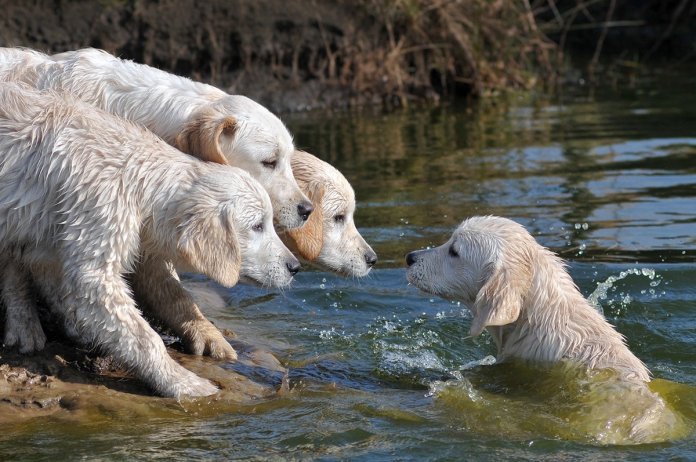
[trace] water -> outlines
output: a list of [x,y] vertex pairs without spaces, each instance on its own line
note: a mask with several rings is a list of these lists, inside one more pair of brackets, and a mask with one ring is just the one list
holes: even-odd
[[[48,418],[5,429],[0,439],[2,459],[35,460],[62,458],[94,460],[352,459],[359,460],[696,460],[696,262],[696,101],[691,74],[665,73],[641,80],[631,87],[574,90],[554,99],[530,94],[468,107],[457,105],[385,115],[368,111],[357,114],[303,114],[286,118],[299,146],[335,164],[355,186],[359,205],[355,222],[381,258],[368,279],[344,279],[312,267],[299,274],[292,288],[281,293],[248,286],[221,291],[229,306],[206,313],[219,326],[234,330],[239,338],[270,350],[289,366],[290,393],[273,400],[197,412],[188,409],[141,416],[96,413],[88,417]],[[441,244],[465,217],[482,214],[504,215],[525,225],[539,241],[569,260],[569,270],[581,290],[627,338],[631,350],[647,364],[657,379],[652,388],[661,394],[681,420],[673,424],[688,431],[672,442],[638,445],[608,445],[583,431],[612,404],[636,401],[622,389],[599,407],[573,402],[581,393],[558,383],[592,386],[586,377],[566,377],[564,370],[538,370],[520,365],[493,365],[494,346],[487,335],[469,339],[470,315],[464,305],[424,294],[405,282],[404,256],[408,251]],[[258,374],[254,377],[279,385],[282,377]]]

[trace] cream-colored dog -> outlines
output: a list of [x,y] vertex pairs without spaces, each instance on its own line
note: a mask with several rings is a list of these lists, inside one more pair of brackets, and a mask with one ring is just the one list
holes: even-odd
[[[214,87],[170,74],[151,67],[119,59],[99,50],[87,49],[50,56],[30,50],[14,48],[0,48],[0,80],[20,81],[41,89],[52,89],[71,93],[82,100],[147,127],[170,143],[184,151],[209,161],[237,166],[248,171],[263,185],[270,195],[276,221],[281,229],[297,228],[310,216],[312,205],[300,190],[292,174],[290,163],[294,150],[291,136],[280,120],[262,106],[243,96],[229,95]],[[188,351],[194,354],[208,354],[217,359],[236,360],[236,353],[219,331],[210,324],[183,288],[170,262],[161,260],[154,256],[144,255],[138,262],[132,281],[138,300],[152,315],[171,327],[181,338]],[[24,350],[40,349],[40,344],[35,347],[26,344]]]
[[650,374],[646,367],[627,347],[624,339],[582,295],[567,272],[561,259],[537,243],[521,225],[504,218],[488,216],[470,218],[462,223],[444,245],[431,249],[412,252],[406,256],[408,282],[429,293],[462,301],[471,309],[474,318],[469,332],[475,337],[487,328],[498,347],[498,360],[518,359],[547,362],[567,361],[598,369],[608,368],[616,371],[623,379],[640,382],[650,382]]
[[311,213],[312,206],[295,181],[290,164],[294,151],[293,139],[281,121],[263,106],[241,95],[230,95],[215,87],[171,74],[149,66],[117,58],[101,50],[83,49],[50,56],[34,51],[15,48],[0,48],[0,80],[21,81],[39,89],[49,89],[69,93],[106,111],[137,123],[147,128],[170,144],[185,152],[205,160],[238,167],[247,171],[262,184],[270,196],[276,220],[281,228],[291,229],[301,226]]
[[[270,286],[288,285],[300,265],[273,231],[271,202],[259,184],[241,169],[202,162],[172,148],[146,130],[80,102],[49,92],[39,92],[22,85],[1,83],[0,94],[0,253],[35,273],[51,273],[40,287],[54,309],[61,313],[68,327],[84,341],[102,347],[163,396],[206,395],[216,392],[216,387],[171,360],[160,337],[154,332],[136,308],[123,275],[134,270],[140,254],[206,274],[226,287],[236,284],[240,273]],[[20,291],[2,293],[8,309],[28,293]],[[10,270],[2,274],[6,289],[18,272]]]
[[355,199],[353,188],[343,175],[331,165],[306,152],[296,151],[292,161],[293,173],[301,188],[311,199],[314,210],[307,223],[302,228],[291,230],[281,236],[288,245],[293,248],[306,260],[318,263],[333,271],[350,276],[361,277],[367,275],[377,260],[377,255],[359,233],[354,223]]

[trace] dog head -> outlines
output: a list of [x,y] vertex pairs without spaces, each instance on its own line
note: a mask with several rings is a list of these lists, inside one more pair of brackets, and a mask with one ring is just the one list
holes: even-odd
[[311,199],[314,211],[303,228],[288,231],[286,241],[292,247],[306,260],[315,262],[332,270],[346,275],[359,277],[367,275],[371,268],[377,262],[377,255],[362,237],[355,226],[353,219],[355,208],[355,198],[353,189],[343,175],[329,164],[306,152],[296,151],[292,161],[293,172],[302,190],[306,192]]
[[264,187],[270,197],[276,223],[283,229],[292,229],[303,225],[313,210],[310,200],[302,192],[293,176],[290,162],[294,151],[293,139],[281,121],[263,106],[245,97],[236,95],[229,95],[212,103],[192,115],[188,124],[176,139],[176,146],[181,150],[204,160],[238,167],[246,171]]
[[522,226],[508,219],[489,216],[469,218],[461,224],[446,243],[436,248],[411,252],[406,256],[408,281],[423,291],[447,298],[460,300],[469,306],[474,317],[470,331],[471,335],[479,335],[485,327],[506,325],[515,322],[520,315],[524,301],[530,289],[532,277],[531,270],[533,251],[538,245]]
[[268,195],[250,175],[240,169],[209,164],[203,164],[204,173],[198,179],[182,202],[178,214],[183,215],[179,222],[178,254],[188,267],[207,276],[228,287],[237,283],[240,275],[266,286],[277,287],[287,286],[300,267],[299,262],[283,244],[273,228],[272,209]]

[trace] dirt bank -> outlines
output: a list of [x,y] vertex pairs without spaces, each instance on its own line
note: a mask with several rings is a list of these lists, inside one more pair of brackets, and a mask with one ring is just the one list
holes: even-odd
[[538,84],[552,85],[575,55],[590,63],[589,74],[598,68],[599,58],[610,52],[624,63],[669,56],[681,61],[693,56],[694,33],[691,25],[696,17],[696,6],[683,0],[638,0],[634,2],[575,0],[490,1],[386,0],[291,1],[279,0],[102,0],[0,0],[0,46],[31,46],[51,53],[89,46],[103,48],[117,55],[221,86],[231,92],[245,94],[280,112],[320,107],[340,107],[364,104],[403,105],[413,101],[435,101],[455,95],[480,95],[511,88],[529,88]]
[[203,2],[192,0],[135,1],[33,0],[23,2],[0,0],[0,45],[29,47],[55,52],[89,46],[102,48],[121,56],[216,84],[236,93],[243,93],[277,110],[299,110],[315,107],[380,103],[398,105],[414,100],[437,100],[441,95],[479,93],[501,86],[530,86],[539,74],[533,69],[542,69],[553,45],[539,33],[522,2],[435,2],[424,0],[409,2],[352,1],[214,0]]

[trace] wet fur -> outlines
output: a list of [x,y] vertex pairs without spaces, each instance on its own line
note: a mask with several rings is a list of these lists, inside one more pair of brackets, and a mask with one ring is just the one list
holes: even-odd
[[[124,276],[138,266],[141,253],[150,259],[173,262],[205,274],[224,285],[235,285],[240,273],[240,256],[248,252],[249,240],[259,238],[249,230],[261,218],[271,228],[271,203],[259,184],[240,169],[201,162],[170,147],[149,132],[78,101],[49,92],[38,92],[22,85],[0,83],[0,245],[6,270],[3,274],[3,288],[14,287],[19,290],[2,292],[9,312],[30,300],[21,279],[22,270],[39,277],[41,291],[63,317],[70,332],[85,343],[99,346],[129,368],[162,396],[207,395],[216,392],[216,387],[175,363],[167,354],[163,342],[142,317],[133,300]],[[293,259],[272,230],[265,238],[268,247]],[[279,277],[286,261],[270,262],[269,274]],[[31,306],[21,319],[15,321],[36,327]],[[4,338],[16,337],[16,332],[8,332]],[[34,348],[42,346],[38,336]]]
[[463,301],[470,307],[473,317],[470,333],[474,337],[487,328],[498,348],[498,360],[518,359],[547,362],[568,361],[578,363],[594,369],[610,368],[618,372],[623,379],[647,383],[650,379],[649,369],[626,347],[625,340],[581,294],[569,275],[562,260],[547,249],[538,244],[522,226],[508,219],[496,217],[473,217],[463,222],[447,243],[439,247],[410,253],[407,275],[409,282],[427,292]]
[[[71,93],[83,100],[148,127],[171,144],[204,160],[241,167],[260,180],[271,196],[273,208],[281,228],[301,225],[303,221],[298,214],[298,204],[309,204],[292,176],[290,158],[293,152],[292,139],[280,120],[263,107],[245,97],[227,94],[211,86],[191,81],[150,67],[119,59],[99,50],[87,49],[50,56],[30,50],[14,48],[0,48],[0,80],[24,82],[34,87],[54,89]],[[161,261],[155,256],[144,255],[131,279],[141,305],[153,315],[180,336],[188,351],[195,354],[208,354],[217,359],[234,360],[238,355],[221,334],[204,316],[179,283],[179,278],[171,262]],[[37,336],[35,343],[27,339],[19,348],[26,353],[40,348],[44,345]],[[278,163],[272,171],[261,165],[261,160],[273,159]],[[281,253],[268,256],[273,261],[281,257]],[[49,285],[50,281],[45,278],[39,283]],[[27,331],[37,330],[27,327]]]
[[[297,151],[292,160],[293,173],[301,189],[309,196],[315,210],[302,228],[289,230],[284,237],[285,242],[296,250],[305,259],[319,264],[333,271],[346,275],[359,277],[367,275],[377,258],[376,254],[359,233],[354,222],[354,215],[356,206],[353,188],[343,175],[331,165],[306,152]],[[341,221],[336,218],[344,217]]]

